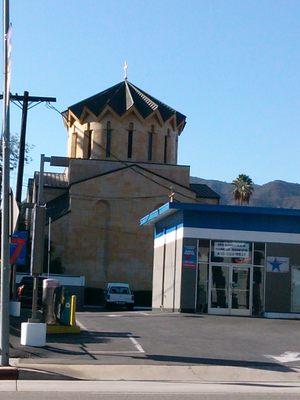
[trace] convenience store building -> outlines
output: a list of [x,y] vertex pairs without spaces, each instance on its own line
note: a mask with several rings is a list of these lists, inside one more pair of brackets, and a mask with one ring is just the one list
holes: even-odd
[[300,210],[237,206],[210,205],[170,202],[142,218],[141,225],[155,225],[154,240],[153,283],[152,308],[156,309],[187,312],[202,312],[212,314],[264,316],[269,317],[300,317]]

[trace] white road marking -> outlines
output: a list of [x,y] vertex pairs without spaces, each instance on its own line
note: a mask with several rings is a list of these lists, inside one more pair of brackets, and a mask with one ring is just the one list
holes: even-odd
[[110,317],[127,317],[131,316],[142,315],[149,316],[150,314],[145,312],[137,311],[131,311],[133,312],[128,312],[120,314],[107,314],[103,316]]
[[128,337],[134,345],[139,352],[141,353],[145,353],[144,349],[142,347],[136,339],[130,334],[127,335]]
[[95,350],[97,351],[88,351],[89,354],[93,355],[110,354],[138,354],[141,352],[136,350],[121,351],[123,350],[117,351],[108,351],[110,350],[104,351],[99,351]]
[[282,363],[286,363],[291,362],[300,361],[300,354],[299,352],[295,352],[287,351],[277,356],[271,355],[266,355],[266,357],[275,359],[277,361]]
[[[126,336],[133,344],[137,351],[121,351],[123,350],[117,351],[89,351],[89,353],[94,355],[103,354],[120,354],[139,353],[145,353],[144,349],[142,347],[136,339],[129,333],[130,334],[126,334]],[[88,331],[88,328],[78,320],[76,320],[76,324],[83,330]],[[111,316],[117,317],[119,315],[108,315]],[[124,337],[125,336],[120,336],[120,338]],[[118,337],[119,336],[115,337],[118,338]]]
[[81,329],[81,330],[88,331],[89,329],[82,323],[81,323],[77,318],[76,323]]

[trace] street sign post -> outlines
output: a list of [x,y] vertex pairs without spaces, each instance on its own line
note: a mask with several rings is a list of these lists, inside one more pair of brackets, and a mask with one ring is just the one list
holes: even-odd
[[2,168],[2,207],[1,230],[1,309],[0,320],[1,324],[0,335],[1,359],[1,366],[9,366],[9,276],[10,272],[9,257],[9,219],[10,209],[9,205],[10,179],[10,130],[9,115],[10,93],[10,78],[11,70],[10,61],[11,47],[10,40],[11,36],[9,26],[9,0],[3,0],[3,43],[4,47],[3,56],[3,69],[4,75],[3,83],[4,87],[3,92],[3,115],[2,150],[3,163]]

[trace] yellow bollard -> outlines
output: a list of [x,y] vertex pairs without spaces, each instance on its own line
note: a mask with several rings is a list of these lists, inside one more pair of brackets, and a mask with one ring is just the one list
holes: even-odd
[[76,296],[72,294],[70,304],[69,303],[70,308],[70,322],[69,320],[70,325],[47,325],[47,334],[66,334],[64,333],[76,334],[80,333],[80,327],[76,325]]
[[71,297],[71,302],[70,319],[70,326],[76,326],[76,319],[75,315],[76,311],[76,297],[77,296],[73,295]]

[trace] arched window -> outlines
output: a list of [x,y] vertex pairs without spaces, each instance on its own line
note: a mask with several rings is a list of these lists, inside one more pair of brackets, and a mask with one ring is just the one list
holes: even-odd
[[129,124],[128,135],[128,147],[127,158],[130,159],[132,158],[132,154],[133,138],[133,133],[134,125],[131,121]]
[[92,149],[92,130],[88,130],[87,132],[86,130],[87,140],[87,158],[89,159],[91,157]]
[[111,134],[112,136],[111,122],[109,121],[107,121],[106,128],[106,157],[110,157],[111,155]]
[[152,159],[153,140],[154,129],[154,125],[151,125],[151,130],[152,131],[148,132],[148,161],[151,161]]
[[74,131],[73,134],[74,150],[73,157],[76,158],[77,156],[78,139],[78,132],[76,131]]
[[167,134],[164,139],[164,163],[167,163],[167,159],[168,147],[168,138],[170,135],[170,129],[168,129]]

